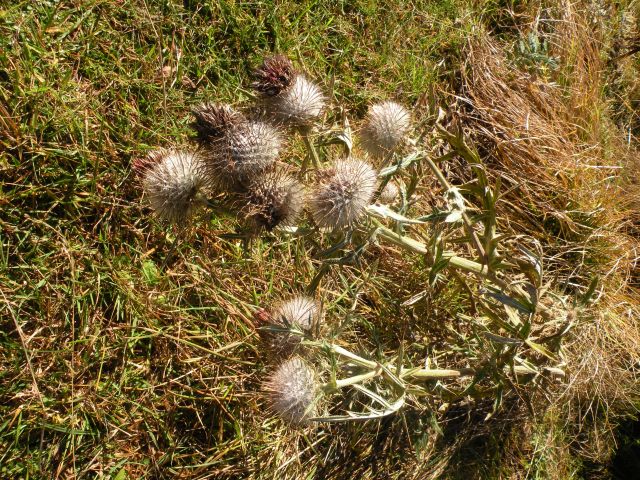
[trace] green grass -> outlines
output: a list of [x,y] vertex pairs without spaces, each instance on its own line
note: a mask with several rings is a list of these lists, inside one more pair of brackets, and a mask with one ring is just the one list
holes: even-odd
[[[244,103],[251,99],[249,72],[270,52],[285,52],[322,84],[335,104],[346,108],[351,118],[362,118],[371,99],[392,98],[413,106],[420,117],[433,116],[432,104],[449,99],[458,83],[464,40],[504,5],[443,1],[202,1],[77,1],[0,2],[0,478],[33,479],[68,478],[140,479],[181,478],[407,478],[420,474],[423,460],[437,464],[452,445],[437,437],[433,409],[415,404],[409,412],[377,422],[331,426],[312,433],[294,433],[269,415],[258,392],[267,372],[252,313],[255,307],[267,305],[309,284],[318,266],[306,254],[312,246],[272,235],[254,242],[247,251],[238,240],[221,237],[237,227],[233,219],[201,219],[170,264],[164,265],[174,233],[155,222],[141,201],[141,192],[130,168],[132,160],[159,146],[183,145],[189,139],[190,109],[205,99]],[[412,316],[398,314],[398,303],[423,289],[428,273],[422,264],[397,266],[371,255],[362,268],[346,267],[327,278],[322,297],[336,318],[348,318],[355,299],[359,307],[343,333],[369,351],[397,350],[404,341],[408,354],[420,358],[433,331],[420,315],[451,318],[468,307],[468,296],[454,279],[444,283]],[[509,435],[496,434],[470,457],[469,448],[450,470],[484,478],[506,477],[518,469],[503,465],[500,451]],[[446,438],[457,435],[455,421]]]

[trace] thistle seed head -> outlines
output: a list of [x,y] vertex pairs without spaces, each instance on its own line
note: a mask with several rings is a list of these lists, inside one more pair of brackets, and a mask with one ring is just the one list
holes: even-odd
[[270,231],[279,226],[290,226],[294,224],[304,205],[304,186],[294,178],[284,172],[274,171],[255,179],[250,183],[244,196],[244,209],[247,214],[247,218],[257,230],[265,229]]
[[229,154],[234,163],[237,174],[242,177],[251,178],[265,171],[273,165],[278,156],[282,141],[278,131],[270,125],[264,122],[257,120],[251,120],[240,125],[230,133],[228,144]]
[[201,147],[208,172],[213,184],[223,190],[235,188],[239,184],[244,184],[272,167],[279,153],[282,141],[279,133],[274,127],[260,120],[248,119],[227,105],[217,104],[205,104],[193,110],[196,120],[192,125],[197,134],[197,139]]
[[373,156],[379,158],[392,151],[403,142],[409,132],[411,120],[409,112],[402,106],[397,103],[390,101],[386,101],[372,105],[369,109],[362,132],[363,145],[368,152]]
[[142,176],[142,184],[151,207],[159,219],[171,224],[184,224],[191,216],[198,203],[196,199],[198,193],[207,184],[201,158],[190,152],[162,149],[150,153],[145,160],[137,162],[134,166]]
[[392,204],[396,202],[398,198],[399,194],[399,190],[397,186],[392,182],[388,182],[387,184],[379,196],[378,201],[383,204]]
[[276,327],[272,329],[260,329],[260,334],[264,342],[265,350],[275,358],[288,358],[299,346],[304,337],[313,337],[322,321],[322,316],[319,302],[307,296],[298,295],[282,302],[269,311],[262,309],[256,311],[254,318],[258,325]]
[[320,179],[319,183],[309,198],[309,208],[313,218],[320,228],[334,229],[348,227],[352,225],[362,217],[373,196],[377,182],[377,176],[375,170],[366,162],[356,159],[340,160],[332,167],[320,173]]
[[208,146],[216,143],[223,138],[232,130],[245,121],[244,116],[229,105],[223,104],[206,103],[194,108],[193,112],[195,119],[191,126],[197,135],[196,139],[199,144],[203,146]]
[[320,88],[314,83],[307,79],[303,75],[299,74],[295,76],[292,86],[271,99],[270,104],[271,109],[275,116],[286,124],[294,126],[307,126],[320,116],[325,107],[326,100]]
[[316,372],[301,358],[296,356],[284,361],[267,380],[264,387],[273,411],[286,421],[292,424],[302,424],[317,415],[316,402],[319,392],[319,386]]
[[263,64],[255,70],[254,75],[255,81],[251,84],[254,90],[267,97],[273,97],[278,95],[284,90],[288,89],[291,85],[296,75],[296,72],[292,62],[285,56],[279,54],[274,56],[265,58]]
[[310,332],[318,326],[321,320],[319,305],[317,301],[312,298],[302,295],[298,295],[282,303],[273,311],[271,315],[274,321],[279,324],[287,327],[291,326],[298,327],[305,332]]
[[281,55],[266,58],[261,67],[254,72],[255,81],[251,85],[262,96],[267,110],[275,119],[288,125],[301,127],[310,125],[324,110],[326,100],[319,87],[295,69],[292,63],[288,58]]
[[264,122],[257,120],[248,120],[234,126],[225,136],[203,148],[207,168],[214,184],[223,189],[231,189],[238,185],[245,185],[273,167],[278,156],[282,143],[280,135],[275,128]]

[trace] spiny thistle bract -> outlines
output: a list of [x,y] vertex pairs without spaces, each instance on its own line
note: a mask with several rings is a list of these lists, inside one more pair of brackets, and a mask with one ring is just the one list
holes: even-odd
[[248,220],[256,230],[265,229],[270,231],[279,226],[293,226],[304,205],[304,186],[297,180],[285,172],[281,171],[274,171],[255,179],[251,182],[243,196],[243,209]]
[[369,109],[362,132],[363,145],[370,155],[377,158],[382,157],[392,151],[403,142],[409,132],[411,123],[411,117],[408,111],[402,106],[395,102],[390,101],[386,101],[372,105]]
[[309,419],[317,415],[316,402],[319,392],[319,386],[316,372],[301,358],[296,356],[284,361],[267,380],[264,385],[264,389],[267,393],[272,411],[288,422],[294,424],[303,424]]
[[395,203],[398,198],[399,194],[399,190],[397,186],[392,182],[388,182],[385,186],[380,195],[378,199],[380,203],[389,205]]
[[254,73],[255,80],[252,84],[253,88],[261,95],[269,113],[273,115],[276,119],[292,126],[309,126],[323,111],[326,103],[326,99],[319,87],[295,69],[292,63],[287,57],[281,55],[265,58],[262,65]]
[[201,157],[191,152],[165,149],[160,149],[150,153],[147,157],[134,163],[134,169],[142,176],[142,185],[151,207],[158,218],[166,223],[182,225],[188,220],[199,203],[196,196],[207,183]]
[[281,145],[281,139],[277,130],[268,124],[259,120],[249,119],[229,106],[221,104],[205,104],[193,110],[196,120],[192,125],[197,134],[197,140],[203,151],[206,165],[213,184],[223,189],[232,188],[239,184],[245,183],[269,170],[274,164],[278,156]]
[[322,228],[334,229],[347,227],[351,226],[362,217],[373,196],[377,182],[377,176],[375,170],[366,162],[356,159],[348,159],[336,162],[332,167],[319,173],[319,182],[309,198],[309,208],[313,218],[317,225]]

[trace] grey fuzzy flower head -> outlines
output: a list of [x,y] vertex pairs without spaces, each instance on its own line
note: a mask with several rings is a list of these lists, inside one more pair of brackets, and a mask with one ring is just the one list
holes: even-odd
[[251,85],[261,96],[269,114],[279,121],[291,126],[305,127],[311,125],[322,113],[326,105],[326,98],[319,87],[295,69],[292,63],[287,57],[281,55],[265,58],[263,63],[254,73],[255,82]]
[[369,108],[362,131],[362,135],[363,145],[369,154],[374,157],[379,158],[395,150],[406,138],[410,130],[411,124],[411,117],[408,111],[402,106],[395,102],[389,101],[377,103]]
[[399,194],[399,190],[396,184],[392,182],[388,182],[385,186],[380,195],[378,199],[380,203],[389,205],[395,203],[398,199]]
[[296,179],[285,172],[276,170],[254,179],[248,186],[242,198],[244,204],[242,208],[248,220],[256,230],[266,229],[270,231],[277,227],[293,226],[303,208],[305,195],[304,186]]
[[220,104],[204,104],[193,110],[196,120],[192,125],[197,134],[197,140],[200,145],[207,169],[213,184],[220,189],[233,189],[240,184],[244,184],[261,175],[272,168],[278,156],[282,143],[280,135],[276,128],[260,120],[247,118],[228,105]]
[[333,229],[350,227],[365,215],[366,208],[371,202],[377,183],[377,175],[375,170],[366,162],[354,158],[336,162],[333,166],[324,171],[320,172],[318,184],[310,195],[308,201],[312,216],[317,225],[322,228]]
[[264,384],[272,411],[291,424],[302,424],[317,415],[316,402],[319,393],[319,386],[316,372],[302,358],[295,356],[281,363]]
[[148,201],[156,216],[161,220],[170,224],[182,225],[188,221],[196,208],[201,204],[196,198],[200,191],[207,183],[202,160],[199,156],[192,152],[176,150],[161,149],[150,153],[147,157],[134,163],[134,169],[142,176],[142,185]]
[[304,332],[310,332],[317,327],[321,319],[320,307],[317,301],[310,297],[302,295],[298,295],[281,303],[273,310],[272,315],[275,322],[283,326],[300,328]]

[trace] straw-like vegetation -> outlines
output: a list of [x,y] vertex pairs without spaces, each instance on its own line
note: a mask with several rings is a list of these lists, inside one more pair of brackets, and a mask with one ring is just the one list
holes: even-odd
[[0,478],[330,478],[631,478],[636,447],[640,342],[640,165],[638,161],[640,5],[635,2],[253,2],[18,2],[0,8]]

